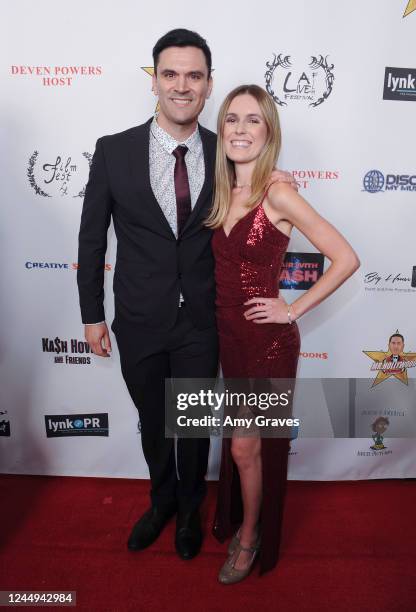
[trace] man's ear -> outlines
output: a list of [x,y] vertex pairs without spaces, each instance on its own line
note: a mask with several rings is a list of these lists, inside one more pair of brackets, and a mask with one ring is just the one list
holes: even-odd
[[155,72],[152,77],[152,90],[155,95],[158,95],[157,83],[157,79],[156,74]]
[[213,80],[211,75],[209,78],[208,90],[207,92],[206,99],[208,99],[209,98],[212,92],[213,84]]

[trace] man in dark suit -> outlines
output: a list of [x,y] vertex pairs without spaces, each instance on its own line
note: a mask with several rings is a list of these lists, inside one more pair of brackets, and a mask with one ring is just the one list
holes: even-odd
[[123,376],[140,416],[142,444],[151,479],[151,507],[135,525],[128,541],[131,550],[142,550],[153,542],[172,515],[177,512],[176,549],[181,558],[190,559],[198,553],[202,541],[199,507],[206,491],[205,479],[210,439],[177,439],[176,464],[173,438],[165,438],[164,378],[208,378],[217,376],[218,356],[214,303],[214,263],[210,244],[212,232],[203,225],[211,204],[215,161],[216,135],[198,124],[198,117],[212,89],[210,49],[198,34],[184,30],[174,30],[160,39],[153,50],[155,72],[152,88],[159,99],[160,109],[158,116],[137,127],[98,140],[87,185],[79,234],[78,283],[82,316],[86,338],[95,354],[108,357],[111,346],[103,305],[104,258],[107,246],[107,230],[112,216],[117,240],[117,255],[114,278],[115,316],[112,326],[119,348]]
[[[177,439],[176,460],[173,439],[165,437],[165,412],[164,379],[169,378],[215,378],[218,366],[218,345],[215,321],[214,263],[210,245],[212,232],[203,225],[211,205],[215,160],[216,135],[198,124],[198,117],[212,89],[211,54],[206,42],[197,33],[182,29],[169,32],[158,41],[153,50],[154,67],[153,90],[159,99],[160,109],[157,117],[124,132],[98,139],[86,191],[79,234],[78,281],[82,319],[85,326],[85,336],[95,354],[108,357],[111,346],[103,305],[104,258],[107,246],[107,231],[112,216],[117,239],[117,255],[114,278],[115,316],[112,326],[119,348],[123,377],[140,416],[142,445],[151,480],[151,507],[134,526],[128,541],[129,550],[142,550],[154,541],[173,514],[177,513],[175,544],[180,558],[190,559],[199,552],[202,540],[199,509],[206,491],[205,476],[208,462],[209,438],[199,439],[181,438]],[[293,181],[282,173],[274,179]]]

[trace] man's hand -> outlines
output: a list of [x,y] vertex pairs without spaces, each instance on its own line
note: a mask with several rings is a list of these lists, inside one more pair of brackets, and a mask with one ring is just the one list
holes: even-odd
[[275,182],[283,182],[287,183],[294,189],[298,192],[299,185],[291,173],[283,170],[274,169],[271,174],[269,181],[269,185]]
[[94,325],[85,325],[85,338],[94,354],[103,357],[110,357],[111,350],[111,343],[109,334],[108,329],[106,323],[101,323]]

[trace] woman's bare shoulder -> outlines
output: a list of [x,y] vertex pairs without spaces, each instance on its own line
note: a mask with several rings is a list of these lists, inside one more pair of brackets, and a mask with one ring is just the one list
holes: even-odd
[[296,190],[287,183],[283,182],[275,182],[270,185],[267,195],[270,204],[274,207],[280,208],[294,202],[298,197]]

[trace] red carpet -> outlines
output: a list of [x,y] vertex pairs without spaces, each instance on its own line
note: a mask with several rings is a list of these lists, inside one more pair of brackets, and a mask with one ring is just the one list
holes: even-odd
[[135,553],[127,551],[125,544],[131,527],[147,506],[148,481],[113,479],[15,476],[1,476],[1,551],[0,590],[77,590],[77,610],[96,611],[132,611],[179,610],[247,612],[255,607],[263,611],[342,611],[413,612],[416,608],[416,487],[413,480],[342,482],[289,482],[284,527],[284,538],[280,563],[274,571],[259,578],[256,571],[240,585],[224,586],[217,583],[217,573],[225,558],[225,547],[217,543],[209,531],[214,509],[215,483],[209,484],[209,495],[204,507],[206,534],[202,553],[190,562],[181,561],[173,551],[174,520],[170,523],[156,543],[145,552]]

